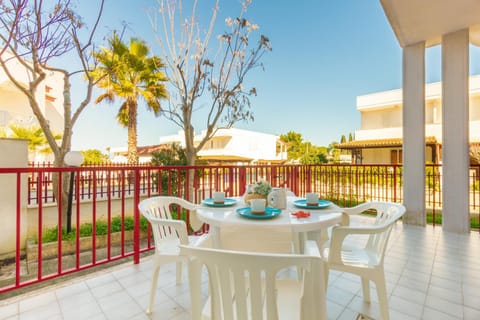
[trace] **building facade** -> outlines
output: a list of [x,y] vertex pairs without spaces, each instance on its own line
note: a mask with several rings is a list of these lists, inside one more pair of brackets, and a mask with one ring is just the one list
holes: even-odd
[[[7,75],[1,67],[0,70],[0,130],[6,133],[7,136],[11,133],[10,126],[31,127],[38,126],[38,122],[31,108],[28,100],[25,94],[20,91],[9,79]],[[40,107],[42,113],[48,121],[53,132],[61,134],[63,132],[64,124],[63,99],[63,77],[59,72],[47,71],[47,75],[36,94],[36,99]],[[29,82],[29,74],[24,66],[14,59],[10,59],[6,64],[11,72],[22,85],[28,88]],[[39,159],[40,155],[29,155],[30,158],[37,156],[37,159],[28,159],[31,161],[42,161],[47,159]],[[4,52],[1,59],[8,59],[9,52]]]
[[[234,165],[257,164],[266,164],[285,163],[287,160],[287,147],[285,143],[281,141],[279,136],[253,131],[245,130],[234,128],[219,128],[212,137],[197,154],[198,159],[210,164],[229,164]],[[149,162],[153,152],[157,152],[164,146],[173,143],[178,143],[183,147],[185,147],[183,131],[179,131],[177,134],[160,137],[160,144],[155,146],[144,146],[138,148],[139,156],[139,161],[142,163]],[[126,148],[111,148],[110,151],[112,162],[126,162]],[[195,136],[194,140],[197,145],[205,135],[205,130]]]
[[[351,150],[352,162],[358,164],[399,164],[403,162],[403,152],[402,148],[403,140],[403,107],[402,98],[403,94],[401,89],[379,92],[357,97],[357,108],[361,116],[361,128],[355,131],[355,140],[337,145],[338,149]],[[425,161],[429,163],[442,163],[442,84],[438,82],[425,85]],[[469,133],[470,145],[477,145],[480,141],[480,75],[470,76],[469,83]]]

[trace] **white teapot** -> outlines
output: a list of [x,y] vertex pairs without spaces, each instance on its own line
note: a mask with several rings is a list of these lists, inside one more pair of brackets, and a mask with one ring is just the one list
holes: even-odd
[[274,208],[281,209],[286,209],[287,205],[287,190],[284,188],[275,188],[273,191],[268,194],[267,199],[268,205]]

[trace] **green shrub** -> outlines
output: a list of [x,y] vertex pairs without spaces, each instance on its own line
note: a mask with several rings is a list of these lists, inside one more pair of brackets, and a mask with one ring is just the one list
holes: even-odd
[[[58,239],[58,228],[56,227],[44,229],[42,235],[42,243],[52,242],[56,242]],[[104,220],[100,220],[96,222],[95,227],[96,231],[95,233],[97,236],[102,235],[108,235],[108,222]],[[120,232],[122,229],[122,216],[116,216],[111,219],[110,229],[112,233],[116,232]],[[80,225],[80,231],[79,233],[80,237],[88,237],[92,235],[93,225],[92,223],[85,223]],[[72,228],[71,232],[67,234],[66,229],[62,228],[62,240],[67,241],[73,241],[76,237],[76,228]],[[134,230],[134,221],[133,217],[129,216],[124,218],[124,231]],[[140,230],[146,232],[148,228],[148,220],[144,217],[140,215]],[[37,237],[35,240],[37,244],[38,242]]]
[[[44,230],[42,236],[42,241],[45,242],[56,242],[58,238],[58,228],[51,228]],[[67,241],[76,239],[75,238],[75,228],[72,228],[72,231],[68,234],[64,228],[62,231],[62,240],[67,240]]]
[[[104,235],[108,234],[108,225],[106,221],[103,221],[101,220],[96,222],[96,235]],[[89,236],[92,234],[91,230],[93,229],[90,229],[90,233],[84,236]],[[112,232],[116,232],[114,231],[112,230]],[[82,232],[81,235],[82,237]]]

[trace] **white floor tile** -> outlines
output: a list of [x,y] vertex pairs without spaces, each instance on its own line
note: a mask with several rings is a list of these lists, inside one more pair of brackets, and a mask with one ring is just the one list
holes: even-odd
[[21,313],[37,308],[51,304],[52,302],[56,302],[56,297],[54,293],[52,292],[48,292],[34,296],[25,298],[19,302],[19,312]]
[[451,320],[462,319],[461,317],[457,317],[453,315],[447,314],[437,310],[429,308],[430,307],[425,307],[424,312],[422,318],[422,320]]
[[393,297],[398,297],[407,301],[422,305],[424,304],[426,297],[426,293],[409,288],[401,286],[402,285],[397,285],[392,293],[392,295],[391,299],[395,298]]
[[417,303],[395,296],[392,296],[389,301],[389,306],[390,310],[394,310],[400,313],[402,313],[411,317],[418,318],[420,318],[422,314],[423,310],[423,301],[420,301]]
[[445,313],[452,316],[462,318],[463,316],[463,307],[462,305],[450,302],[444,299],[439,298],[434,296],[427,296],[425,304],[426,307]]
[[[393,231],[385,259],[385,268],[391,320],[434,320],[458,319],[473,320],[480,319],[480,294],[478,290],[480,286],[480,234],[461,235],[445,233],[441,228],[406,226],[398,224]],[[150,292],[150,282],[152,263],[150,257],[145,257],[138,266],[131,262],[93,273],[19,296],[0,301],[0,320],[54,319],[69,320],[103,320],[107,319],[146,320],[186,320],[191,318],[189,313],[190,301],[186,270],[183,283],[177,286],[175,282],[175,264],[161,267],[153,312],[150,316],[145,313]],[[330,275],[327,296],[328,320],[354,320],[360,312],[379,320],[379,309],[375,287],[371,289],[372,303],[364,303],[359,278],[353,275],[332,271]],[[204,295],[208,295],[208,282],[204,275],[202,282]]]
[[19,309],[19,303],[12,303],[10,304],[0,305],[0,319],[5,319],[18,315]]
[[60,306],[56,303],[51,303],[51,304],[39,306],[33,309],[28,310],[19,314],[19,319],[26,320],[43,320],[58,319],[62,319],[61,314]]
[[480,319],[480,310],[474,309],[468,307],[464,307],[464,320],[476,320]]
[[428,290],[428,295],[431,296],[437,297],[456,304],[463,304],[463,296],[461,292],[462,291],[451,290],[453,289],[448,289],[432,285],[431,284]]

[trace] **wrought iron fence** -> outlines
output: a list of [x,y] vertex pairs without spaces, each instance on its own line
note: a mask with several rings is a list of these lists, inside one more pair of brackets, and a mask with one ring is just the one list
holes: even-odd
[[[402,166],[394,165],[278,165],[238,166],[122,166],[104,165],[75,168],[56,168],[46,163],[26,168],[0,168],[0,182],[12,189],[12,196],[1,206],[12,208],[7,211],[11,217],[3,216],[4,225],[12,235],[11,249],[0,253],[2,273],[10,277],[0,277],[0,293],[13,290],[50,279],[118,260],[130,258],[138,264],[141,253],[151,250],[153,245],[148,225],[139,215],[137,205],[141,198],[157,195],[175,195],[196,203],[212,195],[213,190],[225,191],[228,196],[238,196],[243,194],[247,185],[263,179],[278,187],[287,187],[300,197],[309,192],[318,192],[322,198],[329,199],[341,206],[351,206],[371,200],[402,202],[403,198]],[[64,220],[61,201],[56,198],[53,185],[53,176],[59,175],[58,191],[68,187],[61,184],[61,177],[75,172],[72,198],[73,204],[73,220],[75,232],[72,241],[62,241]],[[437,223],[441,213],[441,167],[434,165],[426,165],[426,206],[432,223]],[[472,166],[470,170],[470,207],[472,216],[478,225],[480,213],[480,166]],[[80,229],[98,230],[101,226],[105,226],[105,235],[92,234],[87,240],[80,236]],[[53,234],[53,249],[45,247],[46,236]],[[113,232],[116,223],[120,224],[118,233]],[[189,223],[189,212],[184,212],[185,220]]]

